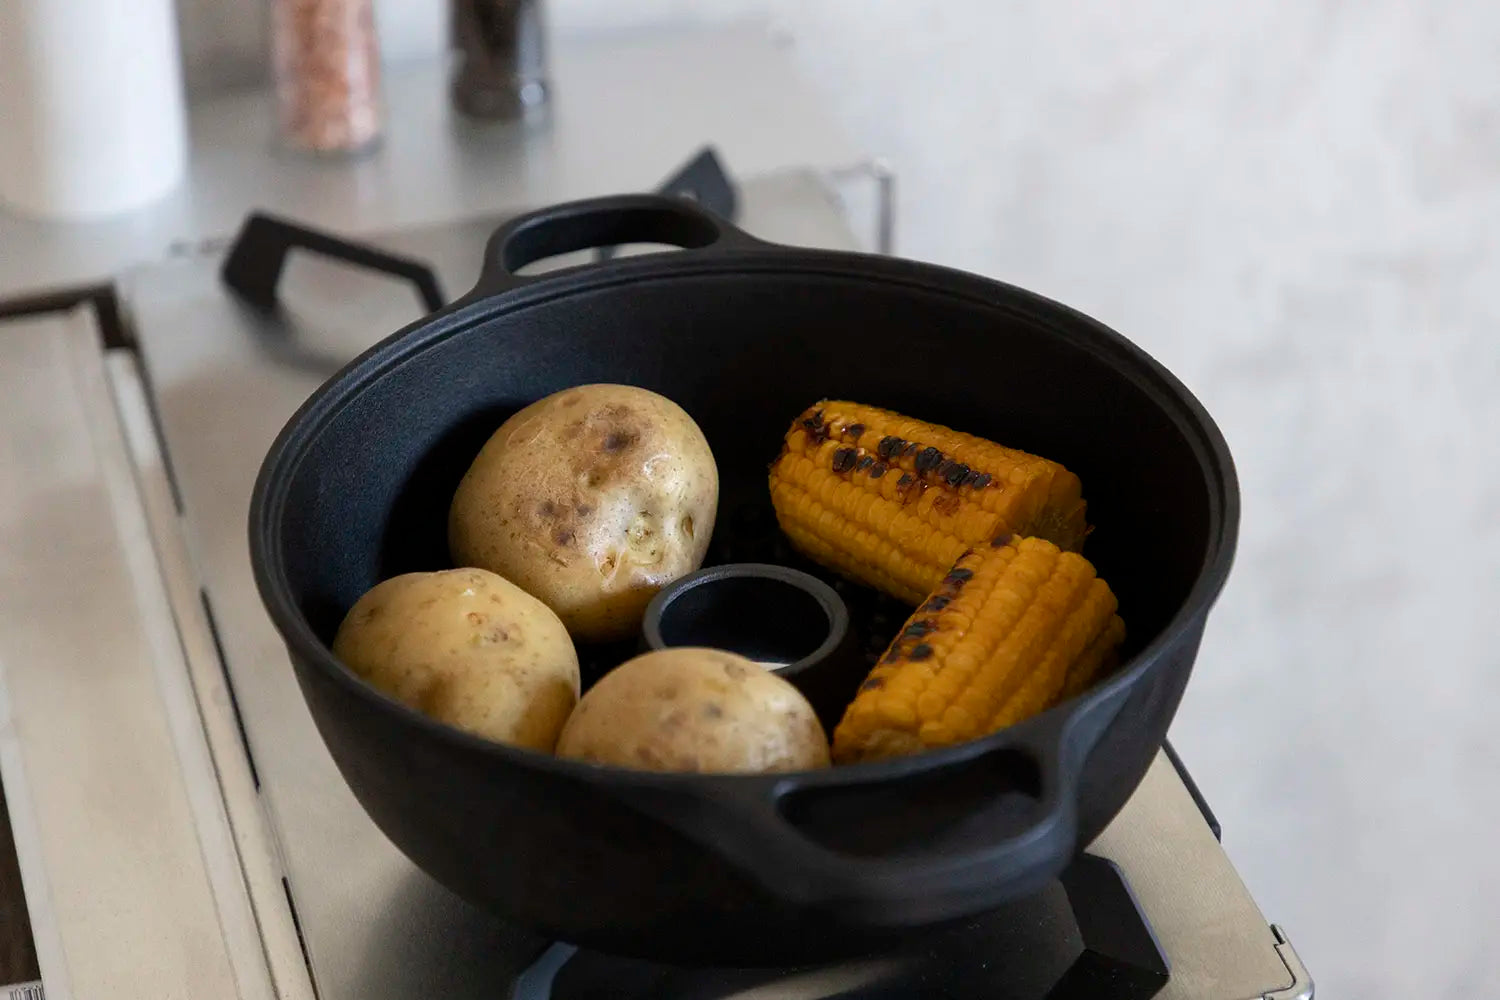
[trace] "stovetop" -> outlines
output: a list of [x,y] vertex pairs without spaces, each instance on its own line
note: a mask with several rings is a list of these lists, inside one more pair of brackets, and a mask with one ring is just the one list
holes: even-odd
[[[140,523],[119,521],[119,532],[146,541],[179,644],[150,671],[164,701],[216,919],[241,997],[1065,997],[1249,1000],[1250,997],[1311,997],[1311,984],[1284,935],[1264,919],[1217,840],[1217,826],[1170,750],[1165,750],[1117,819],[1058,883],[1036,896],[888,956],[805,970],[686,970],[576,951],[473,910],[414,868],[379,832],[350,794],[311,723],[278,637],[254,590],[243,530],[260,458],[292,410],[341,363],[406,322],[419,318],[436,300],[469,289],[498,216],[361,237],[395,262],[418,262],[432,268],[430,286],[294,249],[267,303],[228,291],[220,277],[229,248],[222,242],[186,250],[179,259],[124,275],[108,296],[119,316],[83,307],[0,338],[0,397],[27,402],[56,423],[50,434],[80,433],[107,451],[116,442],[129,455],[128,471],[106,453],[61,470],[43,447],[0,452],[0,530],[18,531],[19,514],[56,499],[61,484],[92,483],[117,501],[136,505]],[[856,246],[843,205],[826,175],[790,172],[751,179],[737,186],[738,222],[753,234],[783,242],[846,249]],[[0,718],[41,711],[61,664],[45,657],[6,662],[0,639]],[[0,634],[43,636],[68,624],[43,608],[0,609]],[[55,817],[31,816],[17,839],[58,835],[55,864],[72,843]],[[38,567],[72,553],[64,533],[55,548],[31,553]],[[99,423],[117,417],[102,446]]]

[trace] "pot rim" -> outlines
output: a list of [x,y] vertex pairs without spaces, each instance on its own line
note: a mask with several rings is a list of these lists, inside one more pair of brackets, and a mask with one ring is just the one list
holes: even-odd
[[[620,258],[549,272],[492,292],[479,287],[442,310],[419,319],[367,348],[313,391],[286,422],[268,450],[255,480],[248,522],[252,570],[262,602],[298,667],[309,666],[386,715],[397,726],[492,760],[619,790],[637,787],[679,791],[703,787],[744,788],[757,783],[804,787],[863,785],[939,769],[1010,746],[1058,753],[1075,717],[1137,683],[1185,633],[1199,626],[1221,594],[1235,557],[1240,511],[1238,480],[1226,440],[1200,401],[1171,371],[1117,331],[1064,304],[1006,282],[939,265],[863,253],[763,244]],[[1105,359],[1157,402],[1196,453],[1210,487],[1209,540],[1203,565],[1178,610],[1156,636],[1109,677],[1070,701],[979,739],[903,757],[776,774],[653,772],[575,761],[490,740],[432,719],[365,682],[331,653],[293,602],[281,554],[280,527],[288,490],[311,444],[347,403],[408,360],[487,321],[562,298],[616,287],[730,273],[883,282],[932,296],[976,304],[1045,326],[1079,348]]]

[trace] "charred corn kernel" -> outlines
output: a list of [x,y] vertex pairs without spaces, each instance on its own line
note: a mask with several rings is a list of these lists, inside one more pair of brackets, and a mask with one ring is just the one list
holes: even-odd
[[783,451],[769,473],[772,497],[781,528],[804,553],[847,576],[914,603],[932,590],[963,552],[1011,534],[1046,538],[1066,550],[1078,550],[1087,531],[1079,478],[1057,463],[938,425],[920,422],[883,409],[842,401],[824,401],[801,414],[785,436]]
[[1075,685],[1079,692],[1096,677],[1125,634],[1114,594],[1086,559],[1041,538],[1012,539],[964,552],[912,616],[863,683],[832,737],[834,760],[845,763],[901,755],[978,738],[1044,710]]

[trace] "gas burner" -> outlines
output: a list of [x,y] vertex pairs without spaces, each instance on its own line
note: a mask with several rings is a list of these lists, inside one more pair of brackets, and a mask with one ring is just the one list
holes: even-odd
[[[1000,999],[1308,1000],[1312,985],[1283,933],[1264,919],[1218,843],[1218,824],[1169,745],[1120,814],[1073,867],[1035,896],[862,960],[792,969],[689,969],[601,954],[538,938],[468,906],[415,869],[375,828],[344,785],[306,712],[283,648],[255,596],[243,539],[245,506],[260,458],[289,415],[335,367],[473,284],[487,239],[503,218],[474,218],[349,240],[266,212],[247,217],[234,241],[127,272],[115,282],[0,303],[0,393],[44,429],[49,448],[71,457],[65,468],[40,449],[0,451],[0,476],[14,511],[53,510],[61,494],[87,513],[86,530],[47,520],[45,538],[15,535],[18,577],[119,582],[93,598],[121,627],[93,657],[14,659],[5,665],[12,712],[38,711],[63,696],[118,725],[160,726],[161,705],[202,716],[195,750],[183,731],[139,744],[149,763],[184,788],[198,824],[169,829],[173,849],[206,860],[203,884],[152,882],[176,913],[197,913],[223,932],[212,944],[247,969],[271,969],[281,997],[317,1000],[441,995],[452,1000],[513,996],[516,1000],[943,997]],[[712,150],[704,150],[660,189],[698,200],[763,239],[860,250],[826,176],[796,170],[731,184]],[[93,780],[65,768],[73,749],[41,725],[23,737],[38,794]],[[34,615],[0,614],[0,634],[27,640],[72,633],[62,601]],[[18,830],[77,867],[95,856],[79,825],[49,827],[43,814],[38,829]],[[80,929],[49,926],[37,940],[54,944]],[[95,684],[86,671],[107,660],[113,684]],[[132,700],[114,696],[133,684],[154,696]],[[395,289],[366,290],[393,277]]]
[[850,962],[776,970],[681,968],[554,945],[517,979],[514,1000],[610,1000],[621,997],[650,997],[656,1000],[777,997],[804,1000],[889,1000],[928,997],[982,1000],[1146,1000],[1157,995],[1169,979],[1168,961],[1119,868],[1106,858],[1085,854],[1054,883],[1037,895],[944,931],[924,935],[899,950]]

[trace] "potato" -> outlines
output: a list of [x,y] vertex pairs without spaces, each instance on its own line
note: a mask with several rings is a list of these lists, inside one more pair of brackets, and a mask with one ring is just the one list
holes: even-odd
[[811,706],[794,685],[748,659],[723,650],[676,646],[639,655],[610,671],[586,692],[564,727],[557,746],[557,756],[642,770],[702,772],[775,772],[827,767],[830,763],[828,739]]
[[604,642],[627,637],[638,628],[646,605],[659,588],[701,566],[713,529],[718,497],[718,472],[708,442],[692,418],[674,402],[640,387],[597,383],[561,391],[525,407],[503,423],[482,448],[456,490],[449,513],[449,545],[455,564],[485,567],[516,583],[554,609],[576,639]]
[[332,646],[335,655],[365,680],[400,701],[441,722],[499,742],[550,752],[578,698],[580,687],[579,661],[567,632],[558,617],[541,602],[507,580],[482,568],[407,573],[385,580],[366,592],[346,614]]

